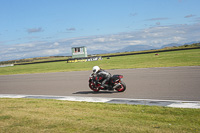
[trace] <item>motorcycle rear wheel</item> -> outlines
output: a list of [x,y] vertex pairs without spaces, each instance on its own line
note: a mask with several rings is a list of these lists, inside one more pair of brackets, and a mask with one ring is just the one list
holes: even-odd
[[120,83],[121,85],[115,89],[116,91],[120,92],[124,92],[126,89],[126,84],[123,82]]

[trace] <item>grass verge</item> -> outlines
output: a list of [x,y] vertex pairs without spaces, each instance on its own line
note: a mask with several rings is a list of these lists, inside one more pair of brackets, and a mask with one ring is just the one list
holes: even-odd
[[40,99],[14,99],[0,98],[0,132],[3,133],[23,132],[32,133],[44,132],[48,133],[61,132],[85,132],[89,133],[100,132],[106,132],[110,133],[115,132],[131,132],[152,132],[163,133],[174,132],[178,133],[189,132],[200,132],[200,109],[191,109],[173,108],[153,106],[131,105],[116,104],[98,103],[76,102],[54,100]]
[[0,68],[0,75],[18,74],[37,73],[57,72],[76,71],[81,71],[90,70],[93,66],[97,65],[104,69],[121,69],[138,68],[159,67],[164,67],[185,66],[199,66],[200,64],[200,49],[194,49],[190,50],[173,51],[167,52],[162,52],[157,55],[154,53],[135,55],[112,57],[109,59],[105,58],[101,61],[84,62],[70,63],[66,63],[65,61],[57,62],[46,63],[36,64],[22,65],[11,67],[5,67]]

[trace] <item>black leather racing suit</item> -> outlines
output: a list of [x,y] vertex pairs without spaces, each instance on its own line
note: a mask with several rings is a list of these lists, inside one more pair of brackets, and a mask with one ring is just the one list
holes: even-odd
[[[96,73],[97,75],[97,77],[103,77],[103,82],[102,80],[101,86],[106,87],[107,87],[109,86],[105,84],[106,82],[110,80],[111,76],[111,74],[110,73],[105,71],[106,70],[101,69]],[[98,80],[99,80],[99,79],[98,78]],[[97,82],[98,82],[98,81],[97,80]]]

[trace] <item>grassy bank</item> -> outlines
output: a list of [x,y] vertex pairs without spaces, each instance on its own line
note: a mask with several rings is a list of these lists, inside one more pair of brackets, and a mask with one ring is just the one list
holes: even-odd
[[138,68],[159,67],[164,67],[185,66],[199,66],[200,64],[200,49],[193,49],[191,50],[172,51],[168,52],[162,52],[157,55],[154,53],[135,55],[112,57],[110,59],[104,58],[103,60],[99,61],[85,62],[71,63],[67,63],[64,61],[60,62],[44,63],[38,64],[22,65],[11,67],[0,68],[0,75],[18,74],[35,73],[59,72],[74,71],[80,71],[91,70],[92,67],[96,65],[100,66],[104,69],[119,69]]
[[52,100],[28,99],[8,99],[0,98],[0,133],[11,133],[15,132],[32,133],[44,132],[48,133],[61,132],[83,132],[91,133],[98,132],[106,132],[110,133],[115,132],[131,132],[152,132],[163,133],[174,132],[178,133],[189,132],[200,132],[200,109],[188,109],[172,108],[152,106],[130,105],[113,104],[97,103],[75,102]]

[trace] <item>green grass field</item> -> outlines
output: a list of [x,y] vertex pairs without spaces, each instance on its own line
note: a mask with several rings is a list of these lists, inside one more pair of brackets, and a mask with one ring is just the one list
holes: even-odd
[[114,133],[133,133],[137,132],[142,133],[150,133],[154,132],[159,133],[195,133],[200,132],[200,109],[188,109],[174,108],[151,106],[133,105],[115,104],[97,103],[77,102],[61,101],[57,100],[25,99],[12,99],[0,98],[0,132],[3,133],[56,133],[64,132],[69,133],[73,132],[80,133],[93,133],[97,132]]
[[[76,102],[43,99],[14,99],[0,98],[0,133],[56,133],[64,132],[89,133],[101,132],[114,133],[150,133],[154,132],[159,133],[195,133],[200,132],[200,109],[189,109],[173,108],[153,106],[133,105],[98,103]],[[187,50],[167,52],[161,52],[156,57],[155,53],[135,55],[116,57],[112,57],[109,59],[104,58],[102,61],[84,62],[72,63],[58,62],[22,65],[11,67],[0,68],[0,75],[36,73],[59,72],[91,70],[94,65],[98,65],[104,69],[123,69],[136,68],[159,67],[190,66],[200,66],[200,49],[195,49],[193,50]]]
[[18,74],[37,73],[58,72],[76,71],[80,71],[91,70],[93,66],[97,65],[101,67],[103,69],[120,69],[139,68],[160,67],[164,67],[185,66],[199,66],[200,64],[200,49],[194,49],[192,50],[185,50],[177,51],[165,52],[157,53],[160,55],[155,55],[155,53],[144,54],[136,55],[123,56],[115,57],[111,57],[110,59],[104,58],[104,59],[100,61],[84,62],[71,63],[67,63],[64,61],[60,62],[44,63],[38,64],[20,65],[12,67],[10,67],[0,68],[0,75]]

